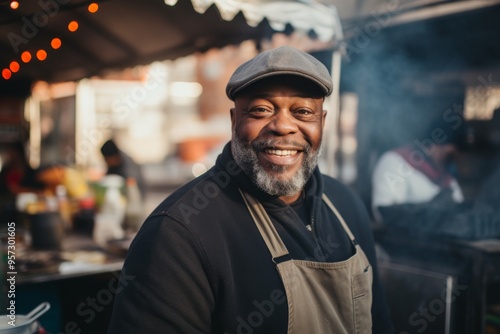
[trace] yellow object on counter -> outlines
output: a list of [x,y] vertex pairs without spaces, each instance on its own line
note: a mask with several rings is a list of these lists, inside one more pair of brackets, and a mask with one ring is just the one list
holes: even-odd
[[89,195],[89,186],[82,173],[81,173],[75,169],[71,168],[66,168],[64,173],[63,184],[67,191],[69,197],[74,198],[82,198]]
[[58,185],[62,185],[66,188],[67,194],[70,198],[76,199],[88,196],[90,190],[87,182],[83,174],[74,168],[61,165],[55,165],[38,172],[38,180],[48,187],[48,190],[55,194],[55,189]]

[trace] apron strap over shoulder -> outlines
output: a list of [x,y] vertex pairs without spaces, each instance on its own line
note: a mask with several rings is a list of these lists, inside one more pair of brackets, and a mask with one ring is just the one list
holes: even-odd
[[341,223],[344,229],[355,246],[357,244],[355,240],[355,238],[344,219],[343,218],[337,209],[325,194],[323,194],[322,197],[323,200],[329,207],[334,213]]
[[239,190],[250,213],[269,250],[271,253],[273,260],[280,258],[285,258],[290,254],[279,236],[271,220],[260,203],[247,193],[239,189]]

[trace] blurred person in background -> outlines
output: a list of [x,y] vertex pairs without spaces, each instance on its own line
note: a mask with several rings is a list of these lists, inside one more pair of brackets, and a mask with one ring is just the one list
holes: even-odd
[[389,211],[391,207],[403,204],[419,204],[431,202],[441,198],[450,202],[459,203],[464,201],[462,190],[454,175],[455,160],[458,153],[460,135],[459,130],[437,125],[424,132],[424,136],[410,143],[383,153],[375,165],[372,177],[372,206],[375,219],[379,221],[384,220],[383,213]]
[[[389,228],[395,229],[400,232],[409,233],[413,237],[420,235],[424,237],[429,236],[449,237],[461,239],[480,239],[500,237],[500,216],[493,210],[488,209],[484,204],[493,198],[491,195],[498,192],[494,190],[488,192],[488,185],[482,192],[484,198],[466,202],[461,188],[455,176],[457,154],[465,139],[465,127],[454,128],[448,124],[439,123],[427,132],[427,138],[420,138],[409,144],[384,153],[376,164],[372,178],[372,209],[376,221]],[[496,182],[492,189],[497,188]]]
[[42,186],[36,179],[36,172],[29,164],[23,143],[17,143],[9,144],[3,151],[1,155],[0,178],[0,193],[5,194],[15,195],[23,192],[38,192]]
[[24,193],[33,193],[37,194],[43,192],[44,185],[36,179],[36,171],[29,164],[23,142],[7,144],[2,150],[0,156],[0,215],[5,222],[18,219],[16,205],[16,199],[19,194]]
[[106,175],[114,174],[122,176],[125,182],[130,177],[134,178],[141,193],[142,198],[144,198],[146,187],[141,166],[134,161],[131,157],[118,148],[115,142],[111,138],[102,145],[100,149],[106,163],[107,167]]

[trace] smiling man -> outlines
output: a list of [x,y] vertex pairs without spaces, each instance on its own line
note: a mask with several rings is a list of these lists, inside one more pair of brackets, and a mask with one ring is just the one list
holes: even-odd
[[392,333],[392,327],[387,306],[377,274],[374,246],[368,215],[361,201],[346,187],[330,177],[321,174],[317,166],[327,112],[323,108],[324,99],[333,89],[328,70],[311,55],[290,47],[281,47],[260,54],[237,69],[226,87],[227,96],[235,103],[230,112],[233,135],[211,170],[182,187],[170,196],[148,217],[130,248],[124,267],[126,273],[135,277],[116,297],[109,333],[270,333],[318,334],[335,333]]

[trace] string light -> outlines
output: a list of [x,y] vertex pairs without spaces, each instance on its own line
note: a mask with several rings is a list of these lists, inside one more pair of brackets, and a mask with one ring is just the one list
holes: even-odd
[[27,63],[31,61],[32,57],[31,53],[28,51],[24,51],[21,55],[21,60],[25,63]]
[[77,21],[71,21],[68,25],[68,30],[71,32],[76,32],[74,31],[78,30],[78,28],[79,26]]
[[20,68],[20,64],[16,61],[12,61],[9,66],[10,70],[14,73],[18,72]]
[[91,13],[95,13],[97,12],[99,7],[97,3],[90,3],[88,7],[88,11]]
[[47,52],[45,50],[41,49],[37,51],[36,56],[38,60],[43,61],[47,58]]
[[9,80],[11,78],[12,74],[12,72],[8,69],[3,69],[2,72],[2,76],[5,80]]
[[56,50],[60,48],[62,44],[61,39],[57,38],[53,38],[51,41],[51,47]]
[[[5,80],[9,80],[12,76],[12,73],[17,73],[20,69],[20,65],[18,61],[13,61],[9,64],[9,68],[2,69],[2,76]],[[50,43],[51,47],[55,50],[59,49],[62,45],[61,39],[56,37],[52,39]],[[29,63],[32,59],[32,55],[29,51],[25,51],[21,53],[21,61],[25,63]],[[68,23],[68,30],[73,33],[79,29],[79,25],[77,21],[74,20]],[[41,49],[36,52],[36,58],[41,61],[44,61],[48,55],[46,51]],[[88,5],[88,11],[91,13],[96,13],[99,9],[99,5],[94,2]],[[10,7],[14,10],[18,9],[20,5],[18,1],[10,1]]]

